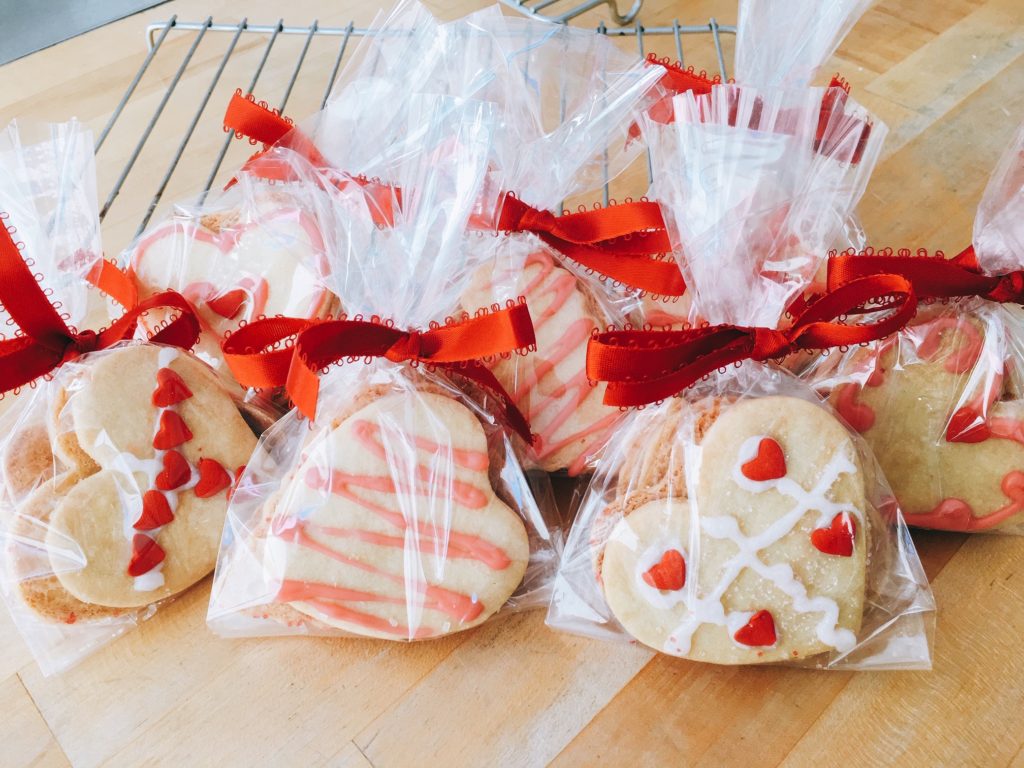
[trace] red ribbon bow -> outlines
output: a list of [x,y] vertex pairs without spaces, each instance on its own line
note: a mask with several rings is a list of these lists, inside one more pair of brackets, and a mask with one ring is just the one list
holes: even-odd
[[77,331],[68,326],[58,310],[49,300],[21,254],[21,246],[13,240],[14,227],[5,225],[7,214],[0,216],[0,302],[23,335],[0,341],[0,393],[16,390],[52,372],[64,364],[84,354],[107,348],[134,335],[138,318],[149,309],[164,308],[180,310],[178,317],[151,338],[153,342],[189,348],[195,344],[199,334],[199,323],[186,299],[174,291],[158,294],[140,303],[135,301],[135,290],[131,281],[111,264],[101,260],[90,274],[89,280],[120,302],[131,302],[127,312],[109,327],[98,332],[90,330]]
[[896,256],[887,250],[879,253],[849,251],[829,257],[827,282],[829,291],[862,277],[883,273],[900,275],[912,283],[918,298],[955,298],[975,296],[997,302],[1015,302],[1024,304],[1024,270],[1017,270],[1001,275],[986,275],[981,272],[973,247],[969,246],[951,260],[940,255],[928,257],[923,251],[913,256],[909,250],[900,250]]
[[582,211],[557,217],[549,212],[534,209],[509,192],[504,197],[495,228],[500,231],[532,232],[548,245],[579,264],[627,285],[663,296],[681,296],[685,291],[685,283],[675,260],[658,260],[649,257],[672,252],[659,203],[647,201],[628,201],[604,208]]
[[[479,361],[483,358],[523,350],[535,346],[534,330],[526,304],[518,303],[501,310],[495,310],[425,331],[404,331],[375,320],[349,319],[312,321],[289,318],[269,318],[251,323],[231,334],[222,345],[226,361],[238,381],[246,387],[274,388],[283,385],[300,412],[311,419],[315,418],[319,389],[319,371],[345,359],[382,357],[396,363],[408,362],[422,363],[456,373],[471,380],[494,393],[499,399],[501,415],[509,426],[531,444],[533,439],[528,422],[491,371]],[[278,347],[290,337],[295,337],[294,347]]]
[[[608,382],[604,402],[609,405],[637,407],[673,396],[713,371],[744,360],[762,361],[782,356],[796,350],[820,349],[865,343],[882,338],[902,328],[913,316],[916,309],[916,297],[911,283],[898,275],[876,275],[850,282],[815,299],[787,330],[723,325],[675,331],[612,331],[597,335],[588,345],[587,374],[591,380]],[[888,299],[879,309],[896,310],[874,323],[865,325],[848,325],[835,321],[871,300]]]
[[[527,231],[535,233],[546,243],[574,261],[624,284],[662,296],[682,296],[686,286],[675,261],[648,258],[672,251],[659,205],[650,201],[627,202],[604,208],[556,217],[549,212],[532,208],[508,193],[504,198],[496,226],[499,231]],[[250,158],[243,170],[271,180],[294,180],[294,168],[286,160],[266,154],[270,146],[281,142],[304,157],[315,167],[327,170],[328,163],[308,137],[294,127],[293,122],[237,89],[230,101],[224,117],[224,128],[264,145],[264,150]],[[401,205],[400,189],[344,176],[334,182],[338,187],[352,180],[364,186],[373,198],[376,223],[390,226],[394,220],[393,203]]]

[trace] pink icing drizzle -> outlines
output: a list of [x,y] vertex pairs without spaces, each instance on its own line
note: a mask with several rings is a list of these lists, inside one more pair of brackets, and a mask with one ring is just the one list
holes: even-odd
[[[541,382],[555,373],[557,366],[588,340],[595,326],[591,319],[583,317],[569,324],[555,342],[534,355],[535,365],[516,386],[513,396],[517,402],[529,402],[529,417],[538,439],[535,447],[540,460],[552,455],[569,445],[607,430],[621,418],[619,413],[613,412],[580,430],[564,435],[559,433],[593,390],[584,369],[577,372],[546,396],[535,392]],[[576,286],[576,278],[572,273],[557,268],[550,256],[542,252],[533,252],[526,258],[525,267],[540,266],[540,272],[523,289],[528,298],[545,295],[551,299],[544,310],[534,318],[534,328],[538,331],[547,326],[572,295]],[[571,476],[584,471],[591,452],[590,446],[585,444],[568,468]],[[562,405],[559,401],[567,394],[571,396]]]
[[[481,509],[487,506],[487,495],[471,484],[445,477],[423,465],[417,464],[413,489],[400,488],[391,477],[355,475],[336,470],[326,474],[314,468],[307,472],[304,481],[309,488],[339,495],[373,513],[395,529],[395,535],[352,528],[320,526],[291,517],[276,522],[272,533],[276,536],[397,584],[406,584],[406,576],[386,571],[364,561],[349,556],[314,537],[315,535],[361,541],[379,546],[401,549],[411,546],[405,534],[414,525],[416,533],[413,546],[423,553],[436,553],[439,546],[444,547],[446,557],[474,560],[493,570],[503,570],[512,562],[504,550],[481,537],[449,530],[438,531],[436,526],[421,520],[409,521],[403,513],[367,499],[356,493],[357,488],[397,495],[399,491],[431,496],[440,488],[449,488],[455,501],[471,509]],[[285,580],[276,598],[280,602],[307,601],[326,615],[380,632],[402,637],[422,638],[439,634],[440,630],[422,626],[412,633],[409,627],[397,625],[342,604],[354,602],[404,603],[405,599],[347,589],[320,582],[301,582]],[[415,588],[424,597],[424,607],[445,613],[459,622],[473,621],[485,609],[481,602],[461,593],[417,582]],[[411,438],[418,449],[450,457],[455,465],[478,471],[485,471],[489,463],[486,453],[449,448],[417,435]],[[363,448],[382,460],[388,460],[378,424],[358,419],[353,425],[356,439]]]

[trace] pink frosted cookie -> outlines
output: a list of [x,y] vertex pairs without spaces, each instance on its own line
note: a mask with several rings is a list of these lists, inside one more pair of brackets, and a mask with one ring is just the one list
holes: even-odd
[[[246,463],[257,442],[226,390],[207,366],[175,348],[136,344],[88,356],[68,367],[52,385],[56,396],[47,438],[62,474],[45,482],[14,509],[14,528],[23,532],[14,561],[27,603],[46,618],[70,621],[104,613],[87,610],[78,603],[117,609],[143,607],[184,590],[213,570],[228,498],[238,468]],[[18,441],[40,441],[38,431],[26,431]],[[9,466],[8,483],[26,482]]]
[[1009,387],[1003,308],[951,312],[945,307],[925,309],[913,325],[879,348],[853,349],[843,361],[829,399],[840,415],[867,440],[893,490],[909,525],[959,531],[1024,530],[1024,402]]
[[[648,646],[669,654],[711,663],[744,664],[777,661],[853,649],[861,623],[866,590],[867,514],[865,483],[854,445],[845,428],[823,408],[794,397],[749,398],[725,406],[697,443],[700,452],[694,452],[693,486],[644,503],[621,518],[611,531],[604,549],[601,577],[607,603],[626,631]],[[677,467],[667,467],[663,475],[678,476]],[[639,478],[632,491],[646,491]]]
[[[260,316],[281,315],[314,319],[328,315],[333,307],[333,297],[324,285],[324,244],[316,220],[304,210],[268,199],[245,219],[238,210],[196,218],[175,217],[155,228],[138,241],[130,255],[130,264],[145,296],[167,289],[180,291],[197,310],[204,331],[195,351],[218,368],[221,357],[219,345],[226,333]],[[164,319],[158,312],[147,315],[152,325]]]
[[299,464],[273,499],[271,517],[263,534],[262,558],[267,580],[278,586],[274,604],[253,614],[294,623],[294,616],[279,612],[285,605],[318,625],[352,634],[394,640],[424,639],[457,632],[480,624],[502,607],[522,581],[530,551],[523,521],[495,492],[490,474],[493,461],[481,422],[467,407],[450,397],[424,390],[385,393],[334,422],[306,444]]
[[497,297],[496,286],[509,286],[508,290],[526,298],[536,333],[537,351],[524,358],[515,357],[494,364],[495,375],[527,416],[538,439],[535,448],[540,467],[547,471],[568,470],[572,476],[587,471],[594,454],[604,443],[621,416],[620,412],[603,404],[604,385],[592,386],[586,376],[586,348],[592,332],[607,325],[595,300],[571,272],[559,266],[547,251],[537,250],[528,256],[522,269],[516,275],[491,265],[476,272],[462,300],[465,307],[489,306]]

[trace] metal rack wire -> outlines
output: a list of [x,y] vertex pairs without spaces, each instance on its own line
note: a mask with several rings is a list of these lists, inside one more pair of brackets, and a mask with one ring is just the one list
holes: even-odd
[[565,23],[589,11],[605,6],[614,24],[622,26],[632,23],[636,19],[644,0],[634,0],[632,7],[624,13],[620,13],[618,0],[548,0],[500,0],[503,4],[516,10],[523,14],[555,23]]
[[[96,153],[114,142],[120,149],[130,148],[101,208],[101,221],[107,218],[130,181],[136,189],[129,197],[136,203],[149,194],[148,202],[142,206],[134,232],[136,236],[146,228],[168,190],[186,151],[191,162],[196,163],[198,150],[189,148],[203,118],[205,125],[199,132],[208,145],[210,132],[219,121],[221,104],[216,102],[204,117],[216,89],[242,85],[249,91],[268,95],[262,82],[270,71],[279,79],[287,71],[284,89],[274,106],[286,110],[297,83],[323,76],[323,69],[330,69],[316,103],[307,105],[311,110],[323,106],[328,98],[352,39],[374,34],[373,30],[354,26],[320,26],[316,20],[306,26],[287,25],[282,19],[272,25],[250,24],[246,18],[236,23],[218,23],[210,17],[201,22],[183,21],[173,17],[164,22],[149,25],[145,31],[149,50],[97,138]],[[727,74],[722,43],[723,35],[735,35],[735,27],[720,25],[712,18],[706,24],[686,25],[674,20],[670,25],[609,27],[602,23],[595,31],[612,37],[635,38],[637,52],[643,57],[654,39],[660,41],[662,49],[671,40],[675,51],[659,51],[685,62],[685,41],[703,35],[711,40],[718,70],[724,78]],[[139,86],[154,69],[163,69],[162,90],[150,89],[160,94],[140,135],[128,135],[120,143],[109,140],[117,130],[119,119],[128,111],[140,112]],[[168,109],[168,104],[186,97],[191,102],[188,122],[178,128],[177,141],[164,139],[164,146],[174,146],[161,171],[158,164],[165,156],[146,163],[138,162],[157,131],[163,131],[170,112],[188,114],[188,109]],[[205,41],[217,37],[228,42],[207,81],[197,90],[193,70],[200,66],[197,56]],[[205,194],[213,187],[231,147],[232,137],[226,134],[218,150],[209,153],[209,169],[199,187],[193,182],[189,192]],[[228,82],[220,82],[237,51],[246,46],[256,56],[255,67],[247,78],[235,76]],[[326,67],[304,67],[312,45],[319,40],[336,45],[329,57],[322,55]],[[293,61],[271,62],[272,54],[284,38],[292,38],[300,43]],[[185,48],[181,58],[171,72],[173,50]],[[108,247],[120,248],[128,243],[108,241]],[[118,213],[121,219],[136,215],[136,211]],[[184,96],[178,87],[188,80]]]

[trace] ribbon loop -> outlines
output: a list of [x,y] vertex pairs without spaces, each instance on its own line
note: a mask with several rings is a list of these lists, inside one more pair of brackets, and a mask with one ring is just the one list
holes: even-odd
[[[912,284],[901,276],[884,274],[856,279],[812,301],[788,330],[722,325],[674,331],[614,331],[596,335],[588,345],[587,374],[590,379],[607,382],[604,400],[607,405],[628,406],[644,405],[675,395],[717,369],[746,360],[764,361],[779,357],[797,349],[819,349],[870,342],[884,337],[902,328],[916,312],[916,298]],[[888,312],[871,324],[848,325],[838,320],[872,301],[889,299],[876,309]]]
[[[227,338],[222,346],[227,364],[240,384],[247,387],[271,388],[283,386],[299,411],[308,418],[315,419],[319,390],[319,373],[326,367],[350,358],[382,358],[395,363],[424,363],[470,379],[496,396],[500,414],[509,426],[531,444],[534,439],[527,421],[491,371],[479,362],[483,358],[530,349],[535,345],[534,329],[525,303],[520,302],[501,310],[495,310],[425,331],[415,330],[403,331],[376,321],[342,319],[318,321],[276,317],[250,323]],[[293,337],[294,345],[285,345]]]
[[147,311],[157,308],[178,310],[179,316],[151,338],[153,342],[191,348],[199,338],[199,322],[187,300],[175,292],[160,293],[142,302],[136,302],[134,292],[124,290],[125,276],[115,277],[116,268],[108,264],[90,273],[90,280],[102,280],[104,285],[113,286],[112,295],[117,299],[130,298],[133,302],[122,317],[100,332],[90,330],[72,331],[49,299],[23,258],[19,247],[12,238],[10,227],[0,226],[0,302],[23,335],[0,341],[0,392],[13,391],[51,373],[63,365],[85,354],[104,349],[134,336],[139,317]]
[[946,259],[941,255],[929,256],[923,253],[912,255],[906,250],[894,256],[889,250],[876,254],[872,252],[860,253],[849,251],[831,256],[828,263],[827,284],[830,291],[861,277],[883,274],[899,275],[911,282],[920,299],[977,297],[1001,303],[1024,303],[1024,270],[1017,270],[1001,275],[989,275],[982,273],[972,246],[968,247],[954,258]]

